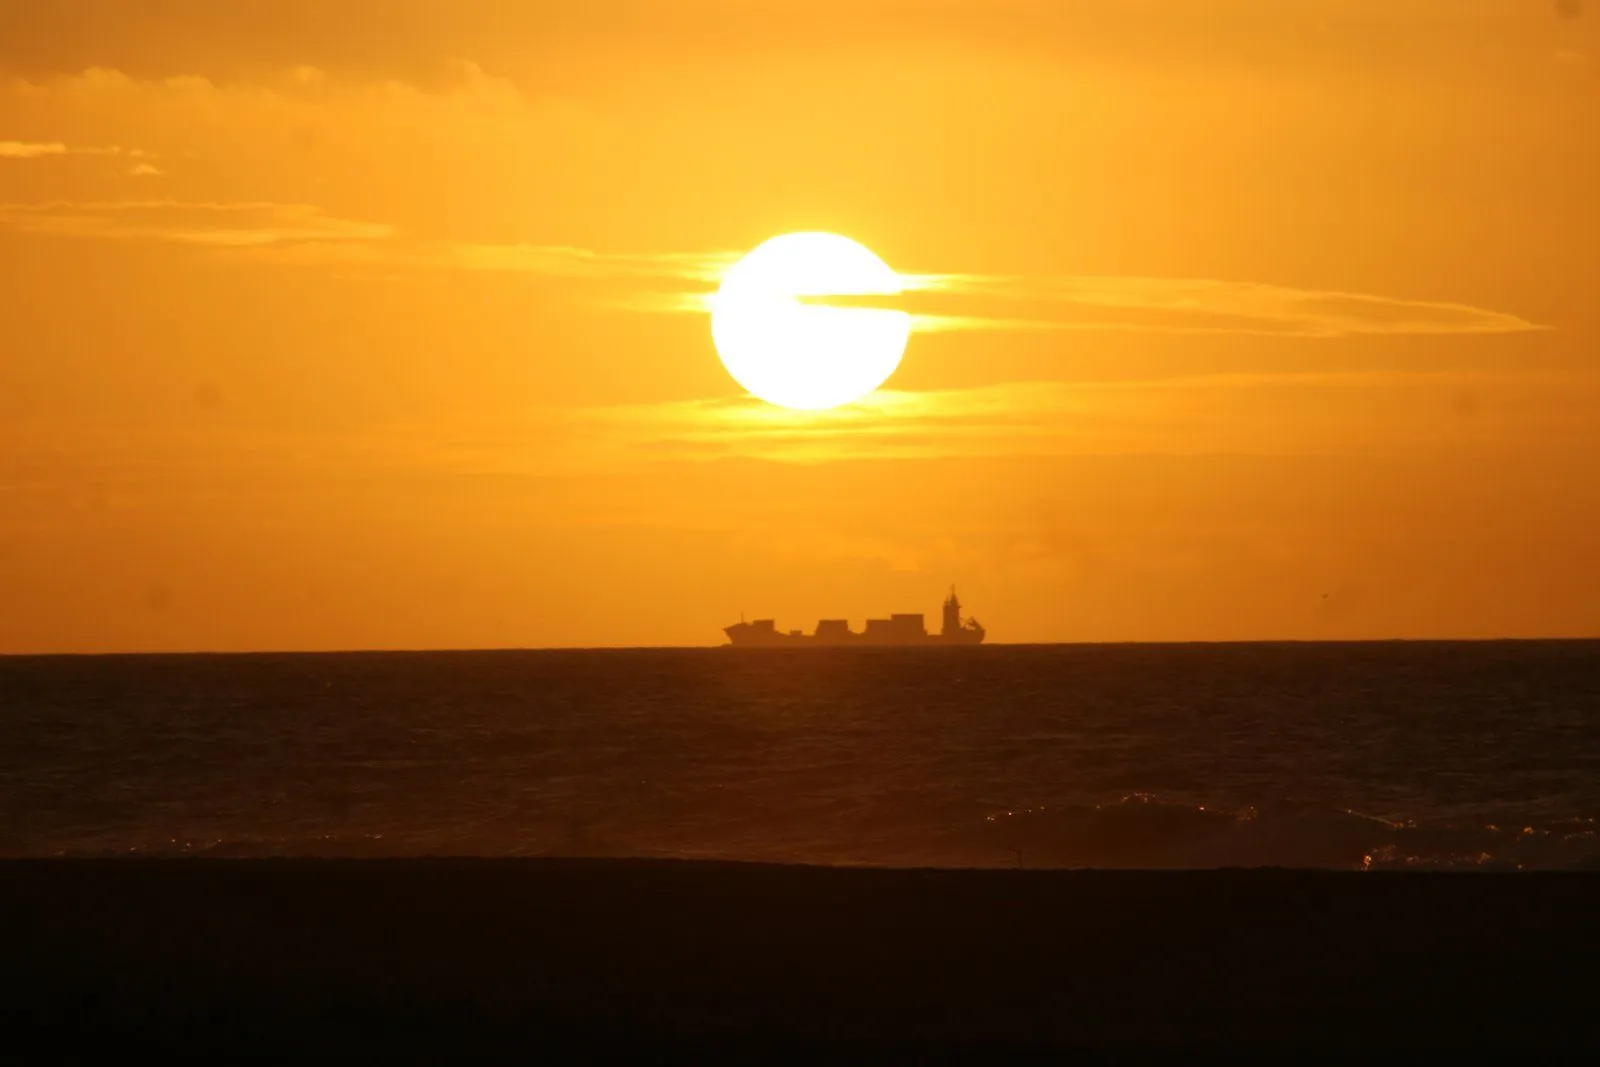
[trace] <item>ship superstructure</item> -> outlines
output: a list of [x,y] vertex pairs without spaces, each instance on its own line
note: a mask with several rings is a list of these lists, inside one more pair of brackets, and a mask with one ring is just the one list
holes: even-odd
[[963,618],[959,599],[953,586],[943,605],[940,631],[936,634],[928,632],[922,613],[892,614],[886,618],[868,618],[862,632],[852,631],[846,619],[826,619],[819,621],[814,632],[809,635],[800,630],[779,631],[774,619],[759,619],[748,622],[742,621],[723,629],[733,646],[746,647],[839,645],[878,646],[974,645],[983,642],[986,631],[976,619]]

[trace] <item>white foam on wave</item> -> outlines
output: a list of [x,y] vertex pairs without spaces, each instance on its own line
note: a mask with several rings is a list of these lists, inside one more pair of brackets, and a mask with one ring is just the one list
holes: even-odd
[[1035,867],[1151,868],[1198,868],[1271,866],[1355,870],[1412,869],[1445,870],[1537,870],[1591,868],[1600,864],[1600,844],[1593,819],[1567,819],[1550,826],[1445,825],[1427,826],[1388,820],[1351,811],[1287,802],[1228,810],[1167,801],[1139,792],[1102,805],[1008,810],[987,816],[982,833],[994,853],[1013,855],[1020,865]]

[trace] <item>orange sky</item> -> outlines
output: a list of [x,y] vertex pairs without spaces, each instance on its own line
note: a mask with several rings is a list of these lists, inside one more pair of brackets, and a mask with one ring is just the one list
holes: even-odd
[[[818,617],[934,611],[949,581],[999,641],[1600,635],[1600,206],[1600,11],[1540,0],[873,0],[531,3],[496,0],[355,1],[56,0],[0,7],[0,652],[715,643],[741,611],[809,628]],[[941,276],[919,299],[948,328],[919,330],[886,390],[854,410],[800,416],[747,399],[719,365],[698,302],[728,258],[777,233],[816,229],[851,235],[904,273]]]

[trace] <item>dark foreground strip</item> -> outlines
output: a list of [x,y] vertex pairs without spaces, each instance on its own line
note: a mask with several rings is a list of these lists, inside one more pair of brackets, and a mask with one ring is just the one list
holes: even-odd
[[125,861],[0,862],[0,1016],[12,1047],[68,1057],[102,1046],[232,1062],[306,1056],[593,1058],[679,1052],[689,1058],[834,1057],[935,1059],[1167,1051],[1180,1058],[1254,1050],[1363,1058],[1408,1049],[1540,1051],[1600,1047],[1596,962],[1600,955],[1600,877],[1593,874],[1358,874],[1278,871],[1090,872],[865,870],[642,861]]

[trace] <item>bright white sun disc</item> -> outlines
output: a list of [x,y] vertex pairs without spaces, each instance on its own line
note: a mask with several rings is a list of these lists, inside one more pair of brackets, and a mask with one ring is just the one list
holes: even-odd
[[859,399],[879,387],[899,365],[911,331],[910,314],[885,308],[827,306],[829,296],[894,296],[904,288],[900,277],[871,251],[849,238],[827,233],[792,233],[765,241],[728,270],[712,300],[711,329],[717,353],[731,376],[751,394],[781,407],[805,410],[829,409]]

